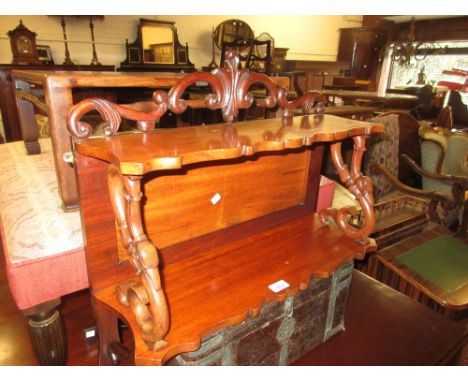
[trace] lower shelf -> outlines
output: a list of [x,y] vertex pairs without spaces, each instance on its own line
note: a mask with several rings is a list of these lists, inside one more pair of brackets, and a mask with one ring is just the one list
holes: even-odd
[[[283,301],[289,296],[297,295],[299,291],[307,289],[312,278],[327,278],[344,264],[364,254],[365,247],[347,237],[333,224],[323,226],[316,215],[301,218],[227,244],[195,257],[161,268],[162,283],[166,296],[170,313],[170,330],[165,339],[169,345],[157,351],[150,351],[143,340],[130,309],[120,305],[115,296],[115,286],[94,292],[94,297],[126,320],[133,332],[135,343],[135,364],[162,364],[178,354],[193,351],[200,347],[202,339],[219,330],[241,323],[249,317],[256,317],[264,305],[276,301]],[[276,293],[269,289],[270,285],[281,280],[286,281],[290,286]]]

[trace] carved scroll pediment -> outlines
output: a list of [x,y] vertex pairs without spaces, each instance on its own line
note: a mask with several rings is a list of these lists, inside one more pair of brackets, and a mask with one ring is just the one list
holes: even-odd
[[[105,129],[106,135],[112,135],[118,131],[122,117],[137,122],[137,128],[142,131],[150,131],[165,113],[169,110],[177,114],[183,113],[189,107],[196,108],[221,109],[224,121],[232,122],[238,117],[240,109],[247,109],[253,105],[255,98],[251,91],[254,86],[266,89],[266,95],[261,101],[261,105],[267,108],[272,108],[278,105],[282,112],[282,116],[288,119],[294,117],[294,109],[301,108],[306,113],[324,113],[325,97],[319,92],[309,92],[294,100],[288,100],[288,91],[276,85],[271,78],[264,74],[240,68],[238,53],[234,50],[226,51],[225,68],[216,68],[211,72],[194,72],[185,76],[168,92],[161,90],[154,91],[152,101],[140,102],[130,105],[119,105],[103,99],[93,98],[82,101],[71,109],[68,118],[68,128],[72,135],[78,138],[88,138],[92,132],[91,126],[80,119],[91,110],[97,110],[108,125]],[[183,95],[188,89],[201,81],[206,82],[211,90],[202,102],[183,99]]]

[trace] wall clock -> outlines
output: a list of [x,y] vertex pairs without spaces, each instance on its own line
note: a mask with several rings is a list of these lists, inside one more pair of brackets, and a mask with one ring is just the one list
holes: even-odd
[[20,20],[20,24],[15,28],[7,33],[10,39],[11,48],[13,56],[12,64],[43,64],[39,59],[39,57],[36,46],[36,33],[31,31],[23,25],[22,20]]

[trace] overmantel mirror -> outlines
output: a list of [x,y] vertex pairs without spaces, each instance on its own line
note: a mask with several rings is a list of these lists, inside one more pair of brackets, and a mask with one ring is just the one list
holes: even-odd
[[120,64],[120,71],[167,71],[188,72],[195,71],[194,65],[189,61],[189,50],[187,44],[183,47],[179,41],[175,22],[144,19],[139,19],[137,38],[132,44],[126,43],[126,60]]

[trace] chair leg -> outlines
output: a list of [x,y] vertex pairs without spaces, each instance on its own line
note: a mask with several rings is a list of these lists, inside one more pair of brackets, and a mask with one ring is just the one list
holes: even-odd
[[29,319],[29,329],[33,350],[35,355],[38,360],[40,365],[49,366],[55,365],[62,366],[66,364],[67,353],[66,336],[61,316],[57,308],[60,304],[60,299],[56,299],[22,311]]
[[124,348],[121,343],[118,324],[118,318],[116,314],[111,311],[98,301],[92,298],[92,304],[95,317],[97,324],[99,339],[99,365],[108,366],[114,366],[120,364],[122,361],[122,357],[127,358],[129,355],[128,350]]

